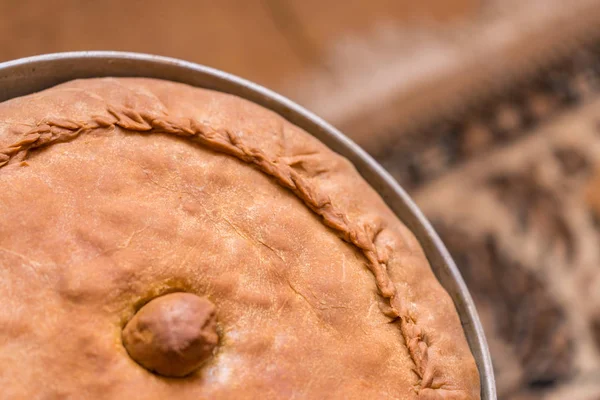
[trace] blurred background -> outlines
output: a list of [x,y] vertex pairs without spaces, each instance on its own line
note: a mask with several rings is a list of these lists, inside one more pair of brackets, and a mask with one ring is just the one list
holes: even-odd
[[286,95],[333,123],[367,150],[409,191],[440,233],[466,279],[485,326],[496,370],[499,398],[600,400],[600,0],[338,0],[187,0],[157,1],[0,0],[0,61],[44,53],[74,50],[127,50],[171,56],[213,66],[257,82]]

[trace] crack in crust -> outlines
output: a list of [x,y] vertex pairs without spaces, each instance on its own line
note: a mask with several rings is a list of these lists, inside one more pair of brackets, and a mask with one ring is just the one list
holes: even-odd
[[400,321],[400,330],[415,366],[414,371],[418,377],[416,390],[422,398],[430,398],[431,392],[441,390],[435,398],[444,398],[444,389],[438,385],[433,385],[434,377],[440,371],[429,361],[427,337],[403,304],[387,271],[387,264],[390,257],[389,252],[384,249],[378,250],[375,243],[378,235],[385,229],[381,223],[362,224],[351,221],[333,205],[329,197],[324,193],[316,191],[305,177],[294,168],[293,163],[289,164],[282,158],[271,159],[259,149],[248,146],[234,132],[220,129],[216,130],[202,122],[190,119],[178,119],[138,112],[132,109],[116,109],[108,107],[109,116],[95,116],[89,121],[83,123],[60,119],[55,119],[43,122],[24,134],[21,140],[0,150],[0,169],[11,161],[21,161],[25,159],[29,151],[74,139],[82,134],[96,129],[118,127],[129,131],[143,133],[163,133],[190,139],[216,151],[230,155],[255,166],[264,173],[277,179],[280,185],[290,190],[314,212],[321,217],[325,225],[335,230],[343,240],[352,244],[361,250],[368,262],[368,267],[374,275],[380,294],[389,301],[391,317]]

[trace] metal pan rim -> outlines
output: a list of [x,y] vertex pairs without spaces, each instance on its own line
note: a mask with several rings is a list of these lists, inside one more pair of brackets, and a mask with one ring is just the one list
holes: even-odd
[[286,98],[252,82],[212,68],[177,59],[140,53],[105,51],[84,51],[41,55],[0,63],[0,101],[32,93],[74,79],[111,76],[146,77],[170,80],[233,94],[272,110],[319,139],[333,150],[349,159],[363,177],[380,195],[401,220],[411,229],[421,244],[438,279],[451,296],[457,309],[466,335],[480,372],[482,399],[489,400],[497,399],[493,368],[484,332],[472,299],[456,265],[432,226],[409,196],[390,175],[368,154],[335,128],[307,110]]

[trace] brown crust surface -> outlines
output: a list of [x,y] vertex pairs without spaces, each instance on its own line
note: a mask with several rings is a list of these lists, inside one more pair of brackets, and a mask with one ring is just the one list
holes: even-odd
[[[154,164],[162,167],[170,153],[184,158],[217,159],[222,168],[212,179],[225,180],[234,188],[240,185],[266,191],[260,205],[265,207],[265,215],[255,217],[235,215],[235,220],[224,219],[239,237],[253,241],[235,225],[247,224],[251,231],[260,223],[268,224],[282,215],[266,215],[266,209],[278,207],[279,202],[292,202],[285,208],[288,219],[300,212],[283,189],[273,186],[271,180],[290,190],[329,227],[323,234],[338,236],[358,249],[363,256],[354,256],[350,267],[357,275],[365,264],[376,280],[370,290],[361,279],[347,283],[316,270],[307,271],[304,285],[287,284],[287,288],[307,301],[303,292],[308,287],[315,299],[331,296],[344,306],[336,311],[329,311],[328,324],[340,330],[343,336],[326,345],[340,347],[335,351],[351,363],[359,359],[348,346],[353,337],[350,320],[365,333],[360,345],[375,354],[382,341],[395,355],[372,357],[373,362],[381,361],[379,377],[367,385],[349,384],[345,387],[330,387],[334,381],[364,380],[374,367],[329,370],[325,377],[303,376],[297,363],[286,371],[291,375],[284,390],[274,381],[270,389],[273,399],[302,388],[305,395],[362,398],[375,395],[395,398],[446,399],[479,398],[479,377],[452,302],[435,278],[417,241],[345,159],[336,155],[312,137],[269,111],[235,97],[174,83],[145,79],[96,79],[71,82],[37,94],[3,103],[0,110],[0,186],[12,188],[0,213],[0,265],[15,263],[15,252],[28,259],[32,231],[17,230],[16,238],[4,239],[16,216],[23,218],[27,206],[17,194],[27,189],[21,182],[35,177],[43,168],[50,174],[66,171],[59,164],[80,165],[81,184],[102,172],[134,169],[130,162],[144,161],[144,181],[151,181],[157,193],[183,194],[193,186],[194,169],[171,160],[170,168],[179,168],[177,177],[156,170]],[[275,254],[289,270],[302,269],[302,263],[288,261],[281,247],[297,245],[297,234],[317,235],[317,227],[304,214],[301,221],[292,221],[284,228],[273,224],[271,237],[255,239],[261,248]],[[240,312],[241,302],[225,306],[223,295],[210,290],[210,285],[190,284],[198,273],[190,267],[180,275],[190,291],[208,295],[216,303],[219,319],[227,330],[227,313]],[[307,239],[303,251],[315,254],[309,258],[323,265],[338,265],[344,249],[324,249]],[[235,393],[235,384],[204,383],[177,393],[222,397]],[[124,314],[142,295],[126,285],[118,280],[110,283],[123,292],[113,305],[105,298],[103,308],[114,306]],[[248,388],[243,395],[250,397],[253,389],[269,383],[269,374],[248,371],[235,382]],[[350,316],[362,301],[358,292],[371,291],[368,316]],[[232,192],[219,199],[232,209],[243,207]],[[150,268],[144,275],[155,293],[160,274]],[[78,153],[96,156],[89,163],[73,159]],[[365,324],[381,325],[387,319],[386,327],[369,330]],[[374,318],[371,307],[376,304],[383,312]],[[253,165],[269,178],[245,167],[243,163]],[[319,338],[327,329],[321,326],[312,333]],[[314,360],[327,364],[322,354],[313,354]],[[147,203],[160,211],[160,200]],[[268,333],[272,337],[279,329],[272,326]],[[223,356],[228,344],[225,338],[221,351]],[[216,369],[222,360],[217,356],[214,362]],[[224,187],[208,184],[217,192]],[[63,190],[73,183],[65,179]],[[78,203],[83,195],[78,193],[74,202]],[[90,150],[85,138],[95,145]],[[241,255],[235,262],[246,262]],[[97,183],[91,190],[97,195]],[[202,146],[188,146],[191,141]],[[392,340],[395,330],[400,336]]]

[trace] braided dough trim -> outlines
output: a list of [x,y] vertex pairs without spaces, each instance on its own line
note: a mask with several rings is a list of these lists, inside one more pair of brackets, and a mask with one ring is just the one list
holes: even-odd
[[389,252],[376,247],[376,238],[385,229],[378,222],[360,223],[350,221],[344,213],[334,207],[329,197],[312,186],[309,181],[282,159],[270,158],[259,149],[246,145],[243,138],[228,130],[214,129],[205,123],[190,119],[177,119],[140,112],[130,108],[115,109],[108,107],[109,116],[96,116],[86,122],[82,122],[60,119],[49,120],[41,123],[24,134],[22,139],[0,150],[0,168],[12,162],[24,161],[29,151],[72,140],[83,134],[94,130],[118,127],[128,131],[148,134],[157,133],[169,134],[196,142],[208,148],[237,158],[256,167],[264,173],[275,178],[280,185],[292,191],[305,205],[322,218],[323,223],[337,232],[343,240],[356,246],[364,255],[368,262],[368,267],[373,274],[380,293],[390,303],[386,314],[395,319],[399,319],[401,332],[415,367],[413,371],[419,378],[415,388],[422,398],[446,398],[444,389],[433,387],[434,375],[440,372],[429,360],[426,336],[403,304],[394,285],[387,272],[387,264],[390,257]]

